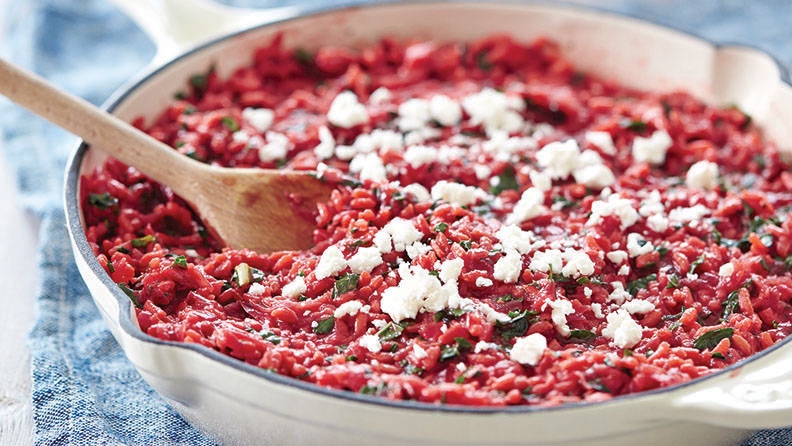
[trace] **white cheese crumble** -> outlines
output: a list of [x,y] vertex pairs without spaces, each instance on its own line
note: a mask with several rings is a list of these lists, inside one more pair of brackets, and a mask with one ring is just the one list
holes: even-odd
[[532,186],[523,192],[520,199],[513,209],[511,214],[507,215],[506,225],[518,224],[545,213],[547,209],[544,205],[545,196],[543,191]]
[[364,247],[358,248],[357,252],[348,260],[348,264],[352,272],[358,274],[365,272],[369,272],[383,262],[380,251],[375,245],[370,247]]
[[690,207],[679,207],[671,210],[668,215],[668,220],[681,223],[700,221],[706,216],[710,214],[712,210],[701,204]]
[[534,242],[535,235],[531,232],[522,230],[519,226],[512,224],[502,226],[494,235],[499,240],[504,250],[507,251],[512,249],[524,255],[529,253],[533,250],[538,248],[544,246],[545,242],[541,241]]
[[622,250],[616,250],[610,252],[606,254],[606,258],[613,263],[617,265],[623,262],[628,259],[628,253]]
[[247,293],[253,296],[263,296],[267,291],[267,287],[258,282],[253,282],[250,286]]
[[347,263],[340,249],[334,245],[330,245],[323,253],[314,272],[317,280],[321,280],[334,275],[347,267]]
[[625,310],[631,314],[645,314],[650,312],[655,309],[655,305],[647,300],[639,299],[634,299],[624,303],[620,308]]
[[396,217],[385,225],[380,232],[384,232],[390,236],[389,242],[392,241],[394,250],[398,252],[403,252],[409,246],[423,238],[423,233],[414,227],[412,221],[397,217]]
[[543,353],[547,347],[547,339],[540,333],[536,333],[522,337],[518,337],[510,352],[510,359],[521,364],[536,366],[541,358]]
[[263,108],[245,108],[242,112],[242,116],[245,121],[258,131],[262,133],[268,131],[274,120],[274,110]]
[[330,158],[333,156],[336,146],[336,142],[331,132],[327,126],[321,126],[318,130],[319,143],[313,150],[318,159],[322,160]]
[[590,275],[594,273],[595,264],[585,252],[575,250],[571,248],[566,248],[563,253],[563,257],[566,262],[561,271],[563,275],[574,278]]
[[593,225],[600,223],[605,216],[613,215],[619,218],[621,223],[620,228],[624,229],[631,226],[637,222],[639,216],[631,200],[612,194],[605,200],[598,200],[593,202],[591,206],[591,214],[586,224]]
[[352,92],[347,90],[340,93],[333,100],[327,114],[328,121],[333,125],[344,128],[351,128],[358,125],[368,123],[370,118],[364,105],[359,102],[357,96]]
[[399,117],[398,124],[399,129],[403,132],[407,132],[421,129],[427,125],[431,118],[429,101],[419,98],[412,98],[400,104],[398,108],[398,113]]
[[611,313],[607,316],[607,325],[602,331],[602,335],[613,340],[613,343],[620,348],[630,348],[636,345],[642,338],[642,328],[631,316],[626,310],[620,309],[615,312]]
[[379,87],[370,94],[369,98],[369,102],[372,104],[379,105],[388,102],[392,99],[392,93],[388,88],[384,87]]
[[546,145],[539,150],[536,155],[537,163],[544,168],[546,173],[550,175],[552,179],[562,179],[567,177],[578,167],[578,159],[580,152],[577,142],[572,138],[562,142],[560,141],[552,142]]
[[618,275],[627,276],[630,274],[630,266],[626,264],[620,267],[617,273]]
[[651,164],[662,164],[665,160],[666,154],[668,150],[672,145],[673,141],[669,134],[664,130],[657,130],[648,138],[644,138],[639,136],[634,139],[632,147],[632,153],[634,161],[639,162],[647,162]]
[[542,359],[542,355],[547,347],[547,340],[542,333],[535,333],[527,336],[517,338],[509,354],[509,358],[513,361],[532,366],[539,364],[539,360]]
[[504,256],[503,256],[495,263],[494,268],[493,277],[497,280],[503,281],[505,283],[513,283],[518,280],[522,267],[522,257],[518,251],[511,249],[506,251]]
[[432,251],[432,246],[417,241],[406,247],[406,251],[410,259],[415,259],[420,256]]
[[413,183],[403,187],[402,190],[405,194],[410,194],[414,196],[417,202],[425,202],[430,200],[431,196],[429,192],[425,187],[418,183]]
[[632,298],[631,294],[625,290],[623,283],[619,282],[611,282],[611,286],[613,287],[613,291],[610,294],[608,300],[614,302],[618,305],[622,304],[627,300],[633,299]]
[[605,316],[602,311],[602,304],[598,303],[593,303],[590,305],[593,313],[596,318],[601,319],[605,318]]
[[361,310],[363,306],[362,302],[355,300],[345,302],[338,306],[334,312],[334,318],[340,318],[346,315],[353,316],[357,314]]
[[514,154],[529,149],[534,149],[538,146],[535,139],[531,137],[518,136],[510,137],[508,132],[500,130],[493,130],[489,136],[489,138],[482,143],[481,147],[484,151],[495,154],[496,159],[504,161],[509,161]]
[[361,153],[354,156],[350,163],[349,168],[350,172],[357,173],[361,181],[371,180],[377,182],[385,180],[387,176],[387,172],[384,163],[377,153]]
[[438,151],[436,148],[430,146],[418,145],[413,145],[408,147],[403,156],[404,160],[414,168],[420,167],[424,165],[430,164],[437,159]]
[[630,257],[634,258],[639,256],[645,254],[652,252],[654,248],[653,244],[645,239],[641,234],[635,233],[630,233],[627,237],[627,250],[630,256]]
[[603,164],[595,164],[591,165],[583,166],[574,170],[573,175],[576,183],[581,184],[587,187],[595,189],[601,189],[612,185],[616,182],[616,178],[611,169]]
[[499,344],[484,341],[478,341],[474,347],[474,353],[478,354],[484,351],[491,350],[496,350],[499,348]]
[[433,276],[427,270],[417,266],[410,266],[403,262],[399,267],[399,275],[401,279],[397,286],[386,289],[382,294],[382,298],[380,303],[381,311],[389,315],[394,322],[399,322],[405,319],[413,318],[420,312],[428,311],[436,312],[449,307],[449,300],[461,301],[455,280],[442,286],[438,277]]
[[717,164],[713,162],[703,160],[698,162],[697,162],[690,167],[686,175],[686,184],[690,187],[708,190],[712,190],[718,186],[719,168]]
[[549,250],[536,252],[533,256],[529,265],[529,269],[535,272],[548,272],[552,271],[557,273],[561,271],[563,266],[563,260],[562,251],[555,249],[547,249]]
[[462,117],[462,109],[459,103],[444,95],[435,95],[429,102],[429,109],[431,117],[443,126],[452,126],[458,123]]
[[282,296],[289,298],[295,298],[299,296],[306,291],[307,287],[304,278],[301,276],[297,276],[293,281],[283,286],[282,291]]
[[445,283],[457,281],[460,274],[464,265],[464,260],[460,258],[456,258],[454,259],[449,259],[442,262],[439,273],[439,278]]
[[281,133],[270,131],[266,131],[266,144],[262,145],[258,150],[259,159],[264,162],[269,162],[285,158],[289,150],[292,146],[291,142],[287,136]]
[[667,217],[662,214],[653,214],[647,218],[646,222],[648,228],[655,232],[660,233],[664,233],[668,229],[669,225],[669,221]]
[[552,179],[547,173],[534,170],[529,171],[529,177],[533,186],[534,187],[542,191],[549,191],[552,187]]
[[377,353],[382,350],[382,346],[378,335],[368,334],[360,337],[358,341],[360,345],[366,348],[369,352],[373,353]]
[[599,148],[604,154],[613,155],[616,153],[616,149],[610,133],[605,131],[587,131],[584,136],[585,141]]
[[551,314],[551,318],[556,327],[557,332],[563,336],[568,336],[571,332],[567,322],[567,315],[572,314],[575,312],[571,301],[564,299],[559,299],[545,302],[552,308]]
[[478,93],[467,96],[462,101],[462,106],[470,117],[470,123],[474,125],[482,125],[489,136],[493,131],[502,130],[509,133],[520,131],[523,127],[525,123],[521,115],[514,110],[519,110],[523,102],[510,100],[506,95],[491,88],[484,88]]
[[493,281],[491,279],[483,277],[478,277],[475,283],[477,287],[489,287],[493,285]]
[[460,206],[466,206],[474,203],[480,198],[486,196],[485,192],[479,188],[458,183],[441,180],[434,185],[431,190],[431,196],[433,200],[443,200],[453,205]]
[[730,263],[727,263],[722,265],[719,269],[718,273],[720,277],[728,277],[732,275],[734,273],[735,269],[734,264]]
[[428,357],[428,354],[424,348],[417,344],[413,344],[413,354],[415,358],[419,360]]

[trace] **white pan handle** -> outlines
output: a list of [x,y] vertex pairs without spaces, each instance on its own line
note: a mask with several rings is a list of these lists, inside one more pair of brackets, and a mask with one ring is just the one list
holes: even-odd
[[154,42],[157,48],[157,54],[151,62],[152,65],[158,65],[201,43],[216,37],[259,24],[296,16],[300,10],[294,7],[285,7],[259,10],[229,7],[210,0],[111,0],[134,21]]
[[788,344],[759,358],[732,372],[706,380],[701,386],[693,385],[687,391],[675,392],[667,407],[670,411],[667,415],[674,419],[682,421],[697,421],[712,425],[734,428],[751,429],[776,428],[792,426],[792,344]]

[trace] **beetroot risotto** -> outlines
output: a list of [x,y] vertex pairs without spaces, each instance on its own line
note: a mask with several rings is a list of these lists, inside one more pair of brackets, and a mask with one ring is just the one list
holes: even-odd
[[327,46],[315,52],[285,49],[279,38],[255,52],[252,63],[223,80],[211,69],[193,76],[156,122],[135,124],[194,160],[218,165],[308,170],[329,182],[348,177],[317,210],[313,249],[266,254],[222,248],[179,196],[114,160],[82,179],[82,200],[89,240],[101,265],[134,303],[141,331],[160,339],[200,344],[256,366],[320,386],[392,399],[472,406],[545,405],[597,400],[679,384],[714,372],[783,340],[790,332],[792,285],[792,175],[776,148],[738,107],[712,108],[683,92],[637,92],[576,70],[554,43],[541,39],[526,45],[501,36],[465,44],[384,41],[359,51]]

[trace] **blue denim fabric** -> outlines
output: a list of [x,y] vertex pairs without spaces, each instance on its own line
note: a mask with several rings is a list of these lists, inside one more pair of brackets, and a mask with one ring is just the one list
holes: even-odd
[[[0,114],[4,120],[5,155],[17,175],[22,205],[42,218],[40,250],[42,282],[38,298],[39,317],[28,339],[32,354],[35,443],[42,445],[120,444],[176,444],[203,445],[214,443],[187,424],[144,382],[126,358],[104,324],[76,270],[61,209],[61,187],[63,167],[76,139],[6,102],[0,100]],[[152,57],[155,48],[133,24],[105,0],[28,0],[12,2],[0,15],[5,21],[8,35],[0,43],[0,54],[36,71],[62,87],[99,104]],[[701,0],[695,3],[678,0],[577,0],[573,2],[645,18],[722,42],[739,42],[767,50],[787,66],[792,66],[792,34],[789,30],[792,2],[777,0],[759,2]],[[761,431],[743,443],[748,446],[792,445],[792,430]],[[240,6],[267,7],[285,5],[284,1],[235,1]],[[303,3],[310,6],[330,4],[331,0],[315,0]]]

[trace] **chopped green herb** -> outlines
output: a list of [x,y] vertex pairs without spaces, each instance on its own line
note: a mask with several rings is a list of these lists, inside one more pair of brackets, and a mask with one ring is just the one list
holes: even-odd
[[381,342],[393,340],[401,335],[404,329],[404,327],[399,324],[393,322],[389,322],[376,334]]
[[466,251],[472,248],[472,240],[468,239],[467,240],[463,240],[459,242],[460,246],[466,250]]
[[661,258],[665,258],[669,251],[667,247],[663,246],[657,246],[655,250],[659,253]]
[[487,51],[481,51],[475,55],[475,60],[477,67],[483,71],[489,71],[493,67],[492,63],[488,61],[487,57],[488,53]]
[[377,395],[382,393],[386,388],[386,383],[382,382],[374,386],[370,386],[366,385],[361,387],[359,393],[369,395]]
[[554,204],[559,203],[561,204],[561,208],[563,209],[567,209],[576,207],[578,204],[576,201],[568,199],[567,198],[560,195],[553,197],[553,200],[552,200]]
[[647,129],[647,123],[639,120],[624,119],[620,124],[622,128],[635,132],[640,133]]
[[726,359],[726,358],[722,353],[718,352],[715,352],[711,354],[712,358],[721,359]]
[[314,328],[314,333],[319,334],[325,334],[329,333],[333,330],[334,326],[334,315],[327,318],[319,321],[317,325]]
[[452,358],[458,355],[463,351],[470,350],[472,347],[470,343],[466,339],[459,337],[457,337],[454,344],[450,345],[444,345],[441,350],[440,361],[444,361]]
[[665,287],[668,289],[673,289],[678,288],[680,287],[679,278],[676,274],[671,274],[668,278],[668,285]]
[[230,131],[233,132],[239,131],[240,127],[236,120],[230,116],[226,116],[221,119],[221,121],[222,125]]
[[146,246],[150,243],[156,242],[156,237],[150,234],[145,236],[133,239],[131,241],[132,246],[136,248],[141,248]]
[[734,333],[734,329],[729,327],[725,327],[706,332],[700,336],[694,341],[693,346],[699,350],[711,349],[717,346],[721,340],[727,338],[731,339]]
[[512,320],[504,323],[497,322],[496,325],[500,330],[502,339],[507,342],[516,337],[524,336],[529,326],[535,321],[532,317],[537,315],[538,313],[534,311],[525,310],[521,311],[508,313]]
[[352,361],[350,362],[357,361],[357,359],[358,359],[356,355],[350,355],[345,357],[346,361]]
[[173,265],[176,266],[180,267],[185,268],[187,267],[187,263],[186,259],[184,255],[180,255],[176,257],[175,257],[173,261]]
[[689,274],[693,274],[698,267],[699,266],[704,263],[706,259],[706,255],[705,254],[701,254],[694,262],[692,262],[690,267]]
[[259,335],[262,339],[270,342],[275,345],[277,345],[281,342],[281,338],[273,332],[265,330],[257,331],[250,327],[246,327],[246,330],[251,333]]
[[128,249],[122,246],[118,246],[116,249],[117,251],[122,253],[125,254],[129,254],[130,252]]
[[498,298],[497,301],[499,303],[504,303],[514,301],[518,301],[522,302],[525,298],[517,298],[512,295],[513,294],[508,294]]
[[352,290],[356,289],[360,275],[351,273],[347,273],[344,275],[335,282],[332,293],[332,298],[336,298]]
[[511,165],[507,165],[504,169],[501,174],[497,176],[498,180],[494,182],[494,184],[490,186],[490,193],[495,196],[506,190],[519,190],[520,185],[519,184],[516,177],[516,171]]
[[119,200],[111,195],[107,192],[100,194],[89,194],[88,200],[90,205],[103,210],[117,205]]
[[597,334],[592,331],[586,330],[570,330],[570,339],[575,340],[582,341],[586,342],[594,340]]
[[592,389],[602,392],[607,393],[611,393],[611,390],[602,382],[601,378],[597,378],[589,382],[588,380],[588,383]]
[[307,50],[303,48],[295,48],[293,55],[294,59],[298,62],[305,65],[309,65],[314,63],[314,58],[312,54]]
[[439,223],[439,224],[435,226],[434,231],[437,232],[443,232],[443,233],[447,230],[448,226],[448,224],[443,222],[444,223]]
[[142,308],[142,306],[138,299],[136,294],[133,290],[128,287],[126,283],[121,282],[117,284],[118,286],[127,296],[137,308]]
[[442,310],[434,314],[433,318],[435,322],[444,321],[449,321],[459,317],[468,312],[469,311],[461,308],[457,308],[451,309]]
[[657,275],[653,273],[646,276],[627,283],[626,286],[626,291],[630,293],[633,297],[637,294],[640,289],[646,289],[649,283],[657,280]]

